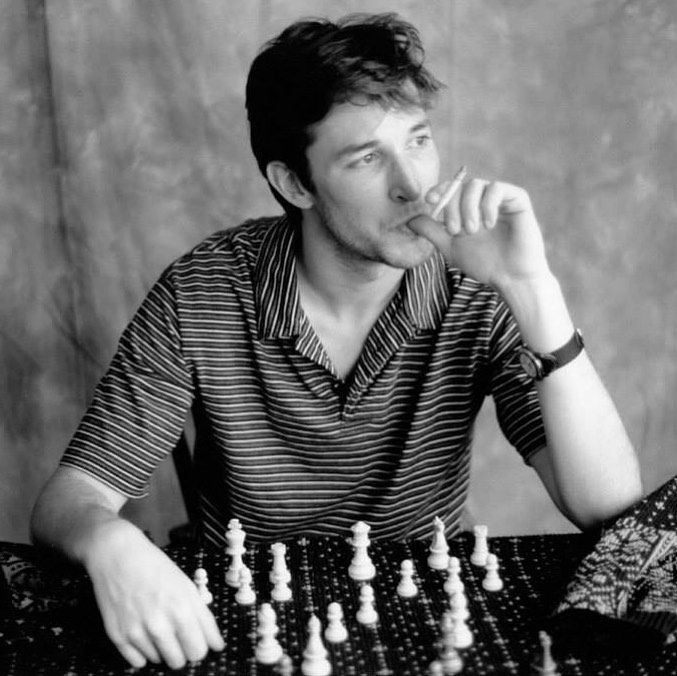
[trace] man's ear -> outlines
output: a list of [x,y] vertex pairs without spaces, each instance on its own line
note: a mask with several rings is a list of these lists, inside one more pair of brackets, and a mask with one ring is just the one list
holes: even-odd
[[266,168],[266,176],[271,185],[289,202],[293,205],[301,209],[308,209],[312,207],[314,203],[312,195],[302,184],[295,172],[289,169],[286,164],[280,161],[271,161]]

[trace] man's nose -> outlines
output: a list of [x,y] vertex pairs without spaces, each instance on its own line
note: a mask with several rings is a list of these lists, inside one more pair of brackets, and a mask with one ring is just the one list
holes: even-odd
[[390,198],[395,201],[400,202],[411,202],[419,200],[422,192],[420,182],[417,173],[411,163],[404,159],[398,159],[393,161],[391,172],[390,187]]

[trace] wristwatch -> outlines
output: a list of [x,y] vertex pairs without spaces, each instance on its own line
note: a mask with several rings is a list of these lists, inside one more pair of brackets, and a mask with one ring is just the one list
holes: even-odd
[[582,334],[577,328],[570,340],[564,345],[558,349],[550,353],[538,353],[531,350],[525,344],[518,349],[519,358],[521,366],[528,376],[537,381],[542,380],[554,371],[570,362],[580,354],[584,347],[584,343]]

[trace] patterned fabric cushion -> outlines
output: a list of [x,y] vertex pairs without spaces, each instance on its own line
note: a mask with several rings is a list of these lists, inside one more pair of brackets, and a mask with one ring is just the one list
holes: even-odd
[[596,547],[583,559],[567,589],[566,595],[555,611],[552,623],[553,631],[558,631],[570,641],[582,639],[598,643],[611,641],[617,648],[632,650],[674,642],[677,632],[677,476],[673,478],[604,527]]

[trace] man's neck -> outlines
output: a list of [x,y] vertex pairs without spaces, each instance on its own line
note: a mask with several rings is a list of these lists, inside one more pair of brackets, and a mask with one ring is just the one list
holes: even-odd
[[302,245],[297,254],[296,272],[300,304],[307,318],[325,349],[338,377],[345,380],[349,377],[359,358],[371,329],[399,288],[404,271],[382,264],[366,261],[352,261],[324,248],[315,252],[312,245]]
[[310,243],[302,238],[301,246],[297,256],[296,271],[301,304],[311,304],[315,306],[322,306],[323,310],[338,321],[372,317],[374,322],[385,308],[400,286],[405,271],[384,264],[371,261],[350,259],[325,248],[318,250]]

